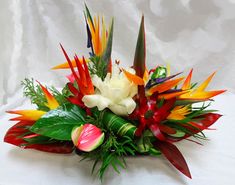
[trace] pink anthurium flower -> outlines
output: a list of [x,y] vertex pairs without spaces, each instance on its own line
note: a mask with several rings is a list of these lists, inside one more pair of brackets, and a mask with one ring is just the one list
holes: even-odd
[[[68,80],[72,83],[76,82],[75,81],[75,78],[72,72],[71,74],[66,76]],[[78,74],[80,73],[76,72],[77,75],[80,75]]]
[[104,139],[104,133],[98,128],[95,125],[88,123],[77,127],[76,127],[72,130],[71,137],[74,144],[78,149],[82,151],[89,152],[95,149],[102,144],[102,143]]

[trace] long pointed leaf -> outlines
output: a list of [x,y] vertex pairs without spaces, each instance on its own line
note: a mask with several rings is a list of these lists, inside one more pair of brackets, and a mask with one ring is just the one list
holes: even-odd
[[[141,23],[139,30],[139,32],[136,47],[135,53],[134,62],[133,66],[136,72],[136,75],[140,77],[141,78],[145,77],[144,76],[146,66],[145,61],[146,52],[145,39],[144,19],[144,16],[142,16]],[[138,87],[138,93],[140,101],[145,97],[145,90],[143,85],[139,86]]]
[[142,78],[143,78],[145,70],[145,65],[146,67],[145,60],[146,50],[145,41],[145,37],[144,20],[144,16],[142,16],[141,24],[139,29],[139,33],[137,41],[135,53],[134,64],[133,66],[136,72],[136,76],[137,75]]
[[176,146],[168,142],[158,141],[157,140],[154,144],[155,147],[161,151],[163,155],[167,158],[172,165],[182,173],[187,176],[187,177],[192,178],[187,164],[183,156]]
[[113,35],[114,19],[112,19],[111,26],[109,32],[107,44],[103,55],[102,58],[105,63],[106,61],[107,66],[111,58],[112,47]]

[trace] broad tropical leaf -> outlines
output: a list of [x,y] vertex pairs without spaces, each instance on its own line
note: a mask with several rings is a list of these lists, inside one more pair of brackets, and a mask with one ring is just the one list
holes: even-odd
[[70,104],[66,104],[61,107],[57,109],[50,111],[42,117],[32,126],[30,130],[35,133],[55,139],[62,140],[71,140],[71,132],[74,126],[79,126],[84,123],[85,123],[85,119],[86,115],[84,110],[75,105]]

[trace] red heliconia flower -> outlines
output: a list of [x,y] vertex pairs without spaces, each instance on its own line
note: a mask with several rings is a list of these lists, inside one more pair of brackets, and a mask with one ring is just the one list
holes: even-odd
[[78,71],[76,72],[72,63],[66,52],[62,46],[61,44],[61,46],[62,50],[69,65],[72,72],[73,77],[74,77],[77,84],[79,88],[79,91],[83,96],[86,95],[94,94],[94,86],[93,86],[91,78],[89,72],[88,67],[86,63],[84,56],[81,62],[77,56],[76,54],[74,57],[74,58],[76,65]]
[[159,108],[157,104],[155,98],[151,97],[150,99],[144,98],[139,107],[135,109],[135,110],[130,116],[130,118],[138,119],[139,121],[138,129],[136,131],[135,135],[137,136],[141,136],[141,135],[146,128],[149,128],[152,132],[155,137],[160,140],[166,140],[166,138],[164,134],[165,132],[169,132],[171,133],[175,131],[169,127],[166,126],[161,124],[162,121],[165,120],[170,113],[170,111],[173,107],[176,100],[175,98],[170,99],[165,101],[165,103],[160,107]]
[[[73,95],[68,98],[68,100],[72,103],[77,105],[85,109],[86,109],[87,114],[90,114],[90,110],[85,106],[82,100],[83,96],[86,95],[94,94],[94,87],[91,79],[86,61],[84,57],[83,58],[81,61],[75,54],[74,58],[75,64],[76,62],[77,71],[75,71],[74,66],[61,44],[61,46],[62,50],[69,65],[72,72],[72,73],[69,77],[70,81],[71,82],[67,84],[70,91]],[[76,88],[72,82],[76,82],[78,86],[78,89]]]

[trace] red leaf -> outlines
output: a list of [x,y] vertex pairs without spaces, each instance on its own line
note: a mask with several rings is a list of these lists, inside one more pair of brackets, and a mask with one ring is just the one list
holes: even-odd
[[56,153],[67,154],[65,153],[70,153],[73,151],[74,147],[72,143],[73,142],[62,141],[64,142],[59,141],[55,143],[45,144],[33,144],[24,146],[25,144],[29,144],[23,139],[23,135],[30,131],[26,128],[29,126],[32,126],[34,122],[24,121],[20,121],[9,129],[6,134],[4,138],[4,142],[17,146],[21,147],[25,149],[34,149],[46,152]]
[[25,149],[35,149],[41,151],[53,153],[57,153],[64,154],[72,153],[74,149],[74,145],[70,142],[66,141],[67,142],[59,142],[48,144],[34,144],[26,146]]
[[14,145],[19,146],[26,143],[26,141],[24,141],[22,137],[19,137],[28,132],[27,126],[32,126],[34,122],[25,121],[21,121],[19,122],[10,128],[7,132],[4,138],[4,142],[9,143]]
[[[194,127],[191,127],[187,125],[187,126],[185,125],[184,127],[194,134],[196,134],[206,129],[215,123],[222,115],[214,113],[207,113],[209,114],[205,114],[201,116],[197,117],[198,118],[203,119],[198,122],[188,122]],[[187,138],[191,136],[190,134],[186,134],[185,136],[181,138],[177,138],[171,137],[171,136],[167,138],[169,140],[167,141],[173,142],[177,142]],[[197,128],[192,128],[195,127]]]
[[154,124],[149,125],[149,127],[154,136],[158,139],[162,141],[166,140],[165,136],[164,135],[161,131],[159,127],[159,124],[158,123],[154,123]]
[[167,134],[175,134],[176,132],[176,130],[175,129],[168,126],[167,125],[159,124],[159,127],[161,131]]
[[205,118],[199,122],[204,126],[204,129],[206,129],[216,122],[222,115],[214,113],[209,113],[202,116],[202,118]]
[[154,141],[154,146],[161,151],[164,156],[169,160],[172,165],[182,173],[187,176],[187,177],[192,178],[187,164],[183,156],[176,146],[168,142],[160,141],[156,141],[155,143]]
[[[193,127],[197,127],[195,128],[194,128],[187,126],[187,130],[188,128],[192,133],[197,134],[197,133],[206,129],[216,122],[222,115],[213,113],[210,113],[203,115],[197,118],[199,118],[203,119],[198,122],[190,122],[190,123]],[[190,136],[191,135],[187,135],[183,138],[186,138]],[[197,128],[199,129],[196,129]]]
[[67,85],[71,93],[74,93],[72,94],[76,96],[80,94],[79,93],[78,89],[74,87],[73,83],[69,82],[71,83],[67,83]]

